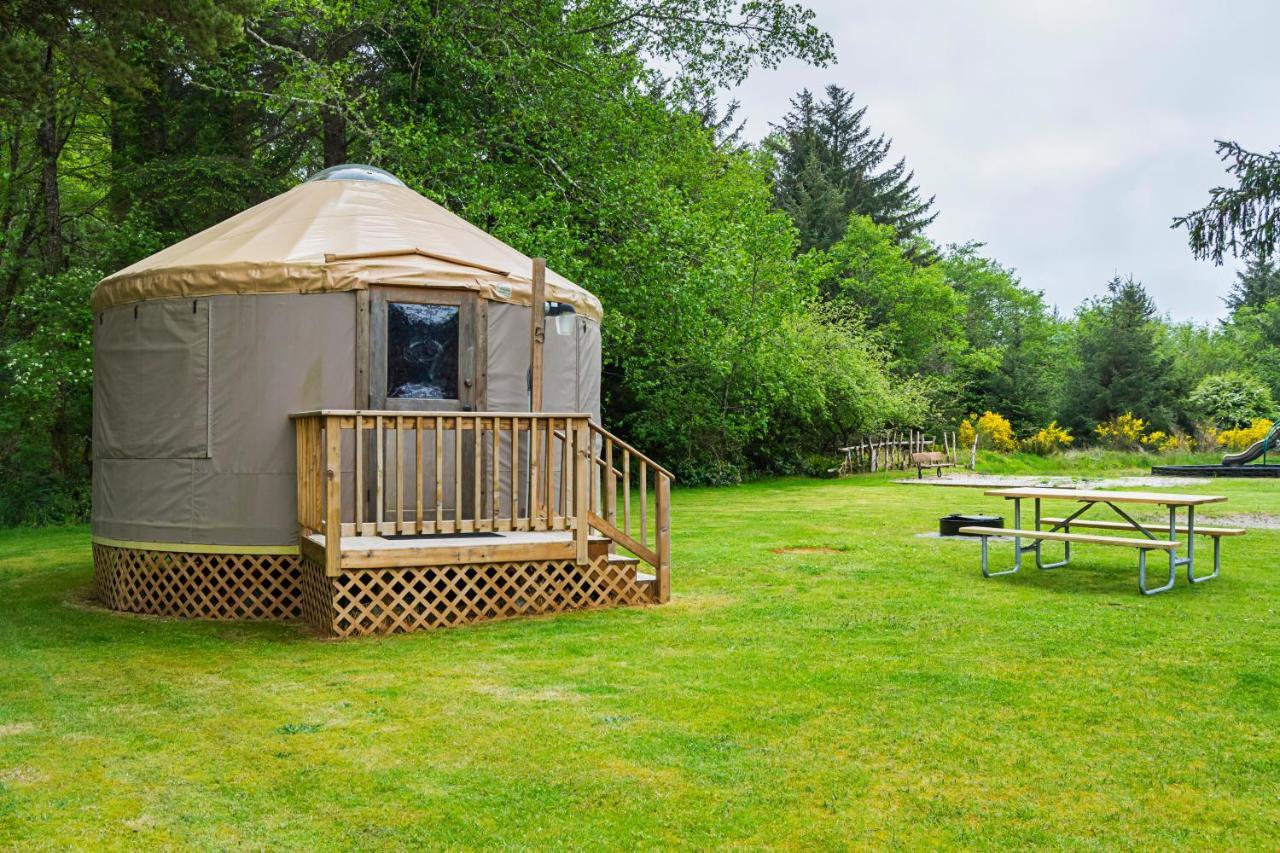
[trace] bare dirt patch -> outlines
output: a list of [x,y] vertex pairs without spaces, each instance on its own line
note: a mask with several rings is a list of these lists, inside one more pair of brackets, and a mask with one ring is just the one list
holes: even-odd
[[48,780],[48,775],[37,769],[27,766],[18,766],[0,770],[0,782],[17,785],[37,784]]
[[1206,522],[1214,525],[1242,527],[1248,529],[1280,529],[1280,516],[1265,514],[1253,513],[1249,514],[1237,514],[1217,516],[1213,516],[1211,521]]
[[4,736],[25,734],[34,730],[34,725],[29,722],[15,722],[11,723],[0,724],[0,736]]

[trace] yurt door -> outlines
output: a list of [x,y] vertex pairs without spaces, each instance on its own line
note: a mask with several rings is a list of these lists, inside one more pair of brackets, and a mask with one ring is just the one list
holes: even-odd
[[370,404],[374,409],[470,411],[474,407],[478,352],[474,335],[476,303],[474,295],[460,292],[398,288],[375,288],[371,295],[369,315]]
[[[390,287],[373,288],[368,299],[368,318],[360,324],[366,328],[367,341],[368,365],[369,406],[374,409],[400,411],[473,411],[481,392],[476,386],[478,376],[483,376],[483,353],[477,339],[479,305],[475,295],[463,292]],[[474,500],[472,477],[463,477],[463,495],[454,495],[454,470],[459,461],[464,471],[472,471],[475,461],[472,443],[464,444],[461,461],[454,458],[453,441],[448,441],[444,452],[442,494],[445,511],[451,517],[460,497],[463,517],[470,518]],[[403,454],[400,465],[411,471],[414,461],[409,448],[397,448],[389,451]],[[405,512],[415,511],[416,488],[408,491],[401,503]],[[434,447],[428,444],[426,470],[434,472]],[[431,485],[424,493],[434,498],[435,486]],[[374,454],[373,435],[367,452]],[[364,498],[372,502],[371,493]]]

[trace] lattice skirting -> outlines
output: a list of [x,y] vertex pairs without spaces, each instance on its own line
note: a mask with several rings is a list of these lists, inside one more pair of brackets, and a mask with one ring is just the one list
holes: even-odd
[[322,566],[304,558],[302,573],[302,609],[305,619],[324,634],[343,637],[392,633],[451,626],[523,616],[622,605],[636,605],[653,603],[648,587],[636,584],[631,566],[611,562],[603,551],[582,567],[571,560],[472,564],[457,566],[359,570],[348,570],[338,577],[326,577]]
[[181,553],[93,544],[96,592],[99,600],[112,609],[136,613],[202,619],[255,620],[297,619],[302,616],[301,601],[302,560],[298,555],[270,555]]

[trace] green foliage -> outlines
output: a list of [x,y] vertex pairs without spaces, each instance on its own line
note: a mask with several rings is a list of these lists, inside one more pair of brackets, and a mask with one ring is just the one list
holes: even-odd
[[951,374],[965,346],[961,321],[964,303],[948,282],[943,268],[935,264],[915,265],[889,225],[877,225],[867,216],[852,216],[843,237],[825,252],[813,251],[806,259],[812,279],[820,283],[832,305],[849,316],[861,317],[876,334],[893,357],[898,370],[903,374],[919,373],[945,376]]
[[91,328],[87,296],[101,274],[92,269],[74,269],[66,273],[38,278],[34,286],[20,293],[9,310],[8,326],[26,333],[11,337],[0,352],[0,526],[22,522],[51,523],[84,516],[88,509],[89,488],[88,450],[92,375]]
[[1220,429],[1230,429],[1246,426],[1256,419],[1276,415],[1276,406],[1269,389],[1260,381],[1244,373],[1234,371],[1208,376],[1201,380],[1189,397],[1189,407],[1202,420]]
[[[1124,452],[1095,445],[1085,448],[1074,447],[1055,454],[1046,456],[1024,450],[1016,453],[1001,453],[979,450],[976,469],[984,474],[1036,475],[1053,476],[1058,484],[1062,484],[1062,478],[1094,480],[1111,476],[1150,476],[1153,460],[1150,452],[1138,450]],[[1175,465],[1220,464],[1222,455],[1221,451],[1196,453],[1180,450],[1161,455],[1158,465]],[[1045,486],[1055,482],[1046,479]]]
[[1211,259],[1220,264],[1227,253],[1242,257],[1268,257],[1273,253],[1280,238],[1280,151],[1261,153],[1248,151],[1235,142],[1218,140],[1217,147],[1219,156],[1236,182],[1236,186],[1215,188],[1210,191],[1210,201],[1206,206],[1174,220],[1173,227],[1184,227],[1188,232],[1190,246],[1197,257]]
[[980,254],[981,244],[949,245],[940,264],[949,283],[963,299],[964,310],[962,320],[967,351],[960,363],[961,411],[989,409],[1007,414],[1016,431],[1024,431],[1046,422],[1058,409],[1061,382],[1059,372],[1064,361],[1067,342],[1065,324],[1049,312],[1040,293],[1023,288],[1014,271]]
[[865,216],[878,224],[890,226],[897,238],[919,249],[912,241],[936,218],[932,198],[922,200],[903,159],[886,166],[892,142],[864,124],[866,106],[855,108],[853,94],[833,84],[826,88],[826,98],[819,103],[807,89],[792,99],[792,108],[765,145],[775,158],[773,178],[778,206],[790,214],[800,230],[802,248],[828,248],[842,237],[850,216]]
[[1091,432],[1098,424],[1128,412],[1165,431],[1172,426],[1174,395],[1170,380],[1172,360],[1157,347],[1161,328],[1154,304],[1142,285],[1133,279],[1117,277],[1108,282],[1106,296],[1087,303],[1077,311],[1075,337],[1076,361],[1069,375],[1066,391],[1066,407],[1060,419],[1075,434]]
[[1263,309],[1270,303],[1280,297],[1280,267],[1268,257],[1247,259],[1244,269],[1239,271],[1230,291],[1224,301],[1233,314],[1243,308]]
[[1262,381],[1269,389],[1274,399],[1280,399],[1280,301],[1272,301],[1260,308],[1240,307],[1223,327],[1231,357],[1226,366],[1235,366]]

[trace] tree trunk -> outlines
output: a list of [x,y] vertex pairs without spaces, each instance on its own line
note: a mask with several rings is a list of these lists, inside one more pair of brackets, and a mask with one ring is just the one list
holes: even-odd
[[40,183],[45,231],[44,240],[46,271],[53,275],[64,270],[65,262],[58,179],[58,161],[61,146],[58,139],[57,116],[56,83],[53,79],[53,51],[50,45],[46,50],[44,69],[46,81],[45,113],[37,129],[36,139],[42,163]]
[[326,167],[347,163],[347,131],[345,118],[341,113],[325,107],[321,110],[322,120],[322,133],[324,165]]
[[109,118],[110,168],[110,185],[107,192],[108,208],[114,221],[122,221],[127,214],[129,206],[128,193],[121,182],[127,165],[126,143],[124,138],[122,109],[117,97],[112,93]]

